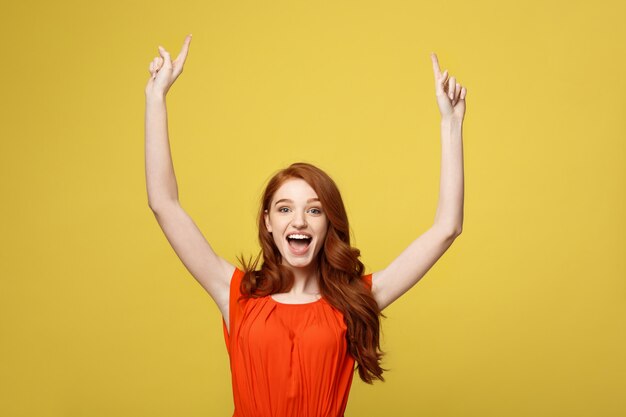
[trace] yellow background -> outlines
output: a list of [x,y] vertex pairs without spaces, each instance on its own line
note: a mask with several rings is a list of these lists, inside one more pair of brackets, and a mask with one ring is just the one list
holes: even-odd
[[185,70],[168,94],[169,131],[181,202],[218,254],[234,263],[236,254],[257,254],[255,215],[261,190],[273,172],[295,161],[309,161],[324,169],[339,183],[348,211],[355,243],[369,272],[381,269],[432,224],[438,197],[440,158],[439,115],[435,98],[430,52],[468,89],[464,134],[465,202],[463,234],[415,287],[384,311],[383,339],[387,383],[365,384],[355,375],[346,416],[511,417],[515,416],[626,416],[626,278],[625,251],[626,114],[624,2],[616,1],[461,1],[427,2],[391,1],[251,2],[163,1],[117,2],[10,2],[1,7],[2,77],[0,170],[2,230],[0,312],[0,414],[4,416],[231,416],[233,407],[230,376],[219,309],[175,255],[148,207],[144,168],[144,89],[159,43],[176,56],[187,33],[194,33]]

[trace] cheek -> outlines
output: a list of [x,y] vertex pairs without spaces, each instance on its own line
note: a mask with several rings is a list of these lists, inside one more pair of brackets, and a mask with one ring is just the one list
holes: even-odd
[[319,246],[323,245],[326,239],[326,237],[328,233],[328,228],[326,228],[322,225],[318,230],[319,242]]
[[324,237],[328,234],[329,225],[327,221],[326,222],[322,222],[319,227],[320,233],[320,235]]
[[280,225],[275,222],[272,224],[272,228],[273,232],[271,236],[274,243],[278,248],[282,248],[281,247],[283,236],[282,232],[280,228]]

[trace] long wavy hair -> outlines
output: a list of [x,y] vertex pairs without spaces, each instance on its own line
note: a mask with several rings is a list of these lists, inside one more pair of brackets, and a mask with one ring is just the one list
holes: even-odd
[[[381,367],[380,362],[385,353],[380,350],[380,317],[384,317],[370,291],[361,278],[364,271],[364,264],[359,260],[360,251],[350,245],[349,223],[343,201],[338,188],[334,181],[322,170],[309,163],[297,162],[277,172],[269,181],[262,196],[258,217],[258,234],[261,250],[254,260],[246,261],[242,255],[238,259],[245,274],[241,282],[241,292],[244,297],[257,298],[289,291],[294,283],[294,276],[290,269],[282,264],[282,256],[265,226],[264,211],[269,209],[274,194],[287,179],[303,179],[315,190],[329,221],[326,238],[316,260],[321,293],[327,302],[342,313],[347,327],[347,340],[348,350],[357,363],[360,379],[369,384],[373,384],[374,377],[385,382],[382,372],[388,370]],[[263,261],[259,270],[256,269],[262,254]]]

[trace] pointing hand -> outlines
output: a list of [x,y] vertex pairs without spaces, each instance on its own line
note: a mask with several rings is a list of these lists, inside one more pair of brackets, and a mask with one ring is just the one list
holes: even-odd
[[434,51],[431,55],[435,79],[436,95],[441,117],[452,117],[462,121],[464,117],[466,106],[465,98],[467,93],[467,89],[457,82],[455,77],[448,78],[448,72],[446,69],[442,75],[439,65],[438,59]]
[[189,48],[192,37],[190,33],[185,39],[181,51],[174,61],[172,61],[169,52],[165,50],[162,46],[158,46],[160,56],[154,58],[150,64],[149,69],[151,76],[147,83],[145,91],[146,95],[151,94],[160,94],[165,96],[174,82],[182,72]]

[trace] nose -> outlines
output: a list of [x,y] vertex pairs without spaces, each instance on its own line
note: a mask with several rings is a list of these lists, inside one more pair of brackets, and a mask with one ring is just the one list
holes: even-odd
[[297,211],[294,217],[293,222],[294,227],[299,228],[304,228],[307,226],[306,219],[304,213]]

